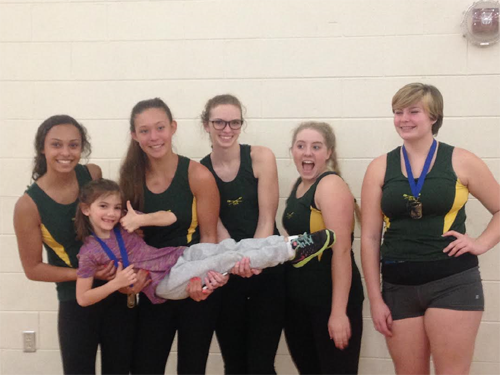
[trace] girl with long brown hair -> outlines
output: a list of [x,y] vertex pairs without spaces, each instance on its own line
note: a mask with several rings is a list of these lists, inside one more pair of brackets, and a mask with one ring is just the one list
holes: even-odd
[[[130,118],[131,142],[120,172],[120,186],[126,200],[130,201],[133,208],[145,214],[133,216],[132,211],[121,220],[125,229],[132,230],[142,227],[146,244],[159,248],[169,246],[187,246],[201,242],[217,243],[217,222],[219,210],[219,197],[213,176],[204,166],[174,152],[172,148],[172,139],[177,129],[177,125],[168,106],[159,98],[138,102],[132,110]],[[163,374],[175,333],[178,332],[178,356],[177,367],[179,373],[204,373],[219,307],[219,301],[217,293],[207,299],[212,290],[202,291],[202,282],[198,279],[192,281],[187,288],[191,299],[168,302],[155,306],[146,298],[140,298],[138,323],[132,371],[138,374]],[[167,227],[161,226],[162,214],[170,210],[177,216],[177,222]],[[227,277],[217,274],[210,278],[210,284],[222,285],[227,281]]]

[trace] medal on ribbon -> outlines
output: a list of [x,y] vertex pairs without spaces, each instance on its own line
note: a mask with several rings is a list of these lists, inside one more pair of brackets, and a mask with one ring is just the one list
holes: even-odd
[[413,219],[421,219],[423,215],[423,206],[420,200],[420,195],[424,182],[429,170],[432,159],[436,150],[437,145],[437,141],[434,139],[425,161],[423,169],[421,174],[416,183],[412,171],[407,152],[404,145],[402,146],[402,150],[409,182],[412,195],[403,194],[403,196],[407,201],[407,207],[409,215]]
[[419,197],[415,198],[414,196],[405,194],[403,196],[407,201],[407,209],[412,219],[420,219],[422,216],[422,202],[419,201]]
[[134,308],[137,304],[137,294],[133,293],[127,295],[127,307],[130,308]]
[[[129,267],[129,262],[128,255],[124,243],[122,236],[118,227],[115,227],[113,230],[114,233],[119,246],[121,258],[122,258],[123,268]],[[114,263],[115,267],[118,267],[118,259],[106,243],[101,239],[93,232],[94,239],[95,238],[101,246],[101,247],[107,255]],[[127,294],[127,307],[132,308],[136,306],[137,302],[135,293]]]

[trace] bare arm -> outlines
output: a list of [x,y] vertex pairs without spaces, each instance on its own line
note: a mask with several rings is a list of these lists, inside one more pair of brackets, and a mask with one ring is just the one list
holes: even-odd
[[120,261],[117,269],[115,278],[103,285],[95,288],[92,288],[94,277],[84,278],[77,277],[76,288],[76,297],[78,304],[85,307],[86,306],[92,305],[104,299],[121,288],[134,284],[137,280],[133,268],[133,264],[124,269]]
[[333,246],[332,269],[332,283],[333,287],[331,312],[328,327],[330,336],[335,342],[336,348],[343,349],[347,347],[351,334],[350,323],[346,313],[349,294],[352,280],[351,245],[351,235],[354,223],[354,199],[347,185],[339,176],[334,175],[330,175],[323,178],[318,185],[315,196],[316,205],[321,211],[326,228],[333,230],[336,235],[336,242]]
[[167,226],[171,225],[176,222],[177,218],[173,212],[169,211],[163,211],[163,210],[151,213],[145,214],[136,212],[131,205],[130,201],[127,201],[127,214],[121,218],[120,223],[124,229],[131,233],[140,228],[146,226]]
[[92,178],[92,180],[96,180],[102,178],[102,171],[100,167],[98,165],[94,164],[87,164],[86,167],[87,167]]
[[220,202],[220,198],[214,177],[206,167],[197,162],[191,161],[189,167],[189,184],[196,200],[196,208],[200,233],[200,242],[217,243],[217,224],[219,216]]
[[383,215],[381,208],[382,189],[386,166],[386,154],[372,161],[368,168],[363,181],[361,202],[362,206],[362,222],[361,247],[362,265],[370,303],[372,318],[376,329],[386,336],[392,336],[391,332],[392,318],[389,310],[382,298],[380,287],[380,250],[383,222]]
[[230,234],[229,233],[223,224],[220,218],[218,218],[217,227],[217,242],[221,242],[222,240],[230,238]]
[[21,262],[25,273],[28,279],[36,281],[55,282],[63,282],[76,280],[76,270],[72,268],[54,266],[43,262],[42,255],[43,247],[42,243],[41,220],[36,205],[29,195],[25,194],[17,201],[14,211],[14,225]]
[[478,238],[474,239],[460,233],[451,230],[443,235],[447,236],[453,236],[458,238],[443,250],[450,256],[459,256],[467,252],[477,255],[483,254],[500,242],[500,186],[493,176],[491,172],[483,161],[475,155],[463,149],[455,148],[453,154],[452,161],[454,169],[460,181],[468,188],[470,193],[479,200],[486,209],[493,215],[488,225]]
[[[219,218],[220,198],[214,177],[208,169],[199,163],[191,161],[189,167],[189,184],[196,200],[196,209],[200,234],[200,242],[213,243],[217,243],[217,225]],[[198,279],[192,281],[188,286],[188,292],[191,298],[196,301],[200,301],[206,299],[212,291],[212,289],[202,290],[202,281]],[[215,276],[211,277],[212,281],[211,286],[215,288],[223,285],[228,282],[228,277],[211,271]]]
[[254,238],[264,238],[273,235],[276,215],[279,201],[278,174],[275,156],[271,150],[265,147],[259,146],[252,146],[251,150],[252,164],[255,176],[258,180],[258,197],[259,215],[258,222]]

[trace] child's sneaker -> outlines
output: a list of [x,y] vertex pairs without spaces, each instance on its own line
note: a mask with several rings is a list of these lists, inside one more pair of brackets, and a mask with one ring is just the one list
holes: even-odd
[[295,238],[291,239],[291,245],[293,250],[295,250],[295,257],[290,261],[294,267],[299,268],[305,265],[313,258],[321,255],[325,250],[333,245],[336,239],[335,234],[333,231],[326,229],[311,234],[307,233],[300,235]]

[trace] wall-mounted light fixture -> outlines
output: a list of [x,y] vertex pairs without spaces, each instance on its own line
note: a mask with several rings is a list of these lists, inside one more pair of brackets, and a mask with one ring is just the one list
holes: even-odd
[[499,1],[477,1],[470,6],[464,13],[464,17],[462,23],[462,27],[464,35],[471,43],[480,46],[488,46],[498,42],[500,38],[499,19],[499,13],[500,5]]

